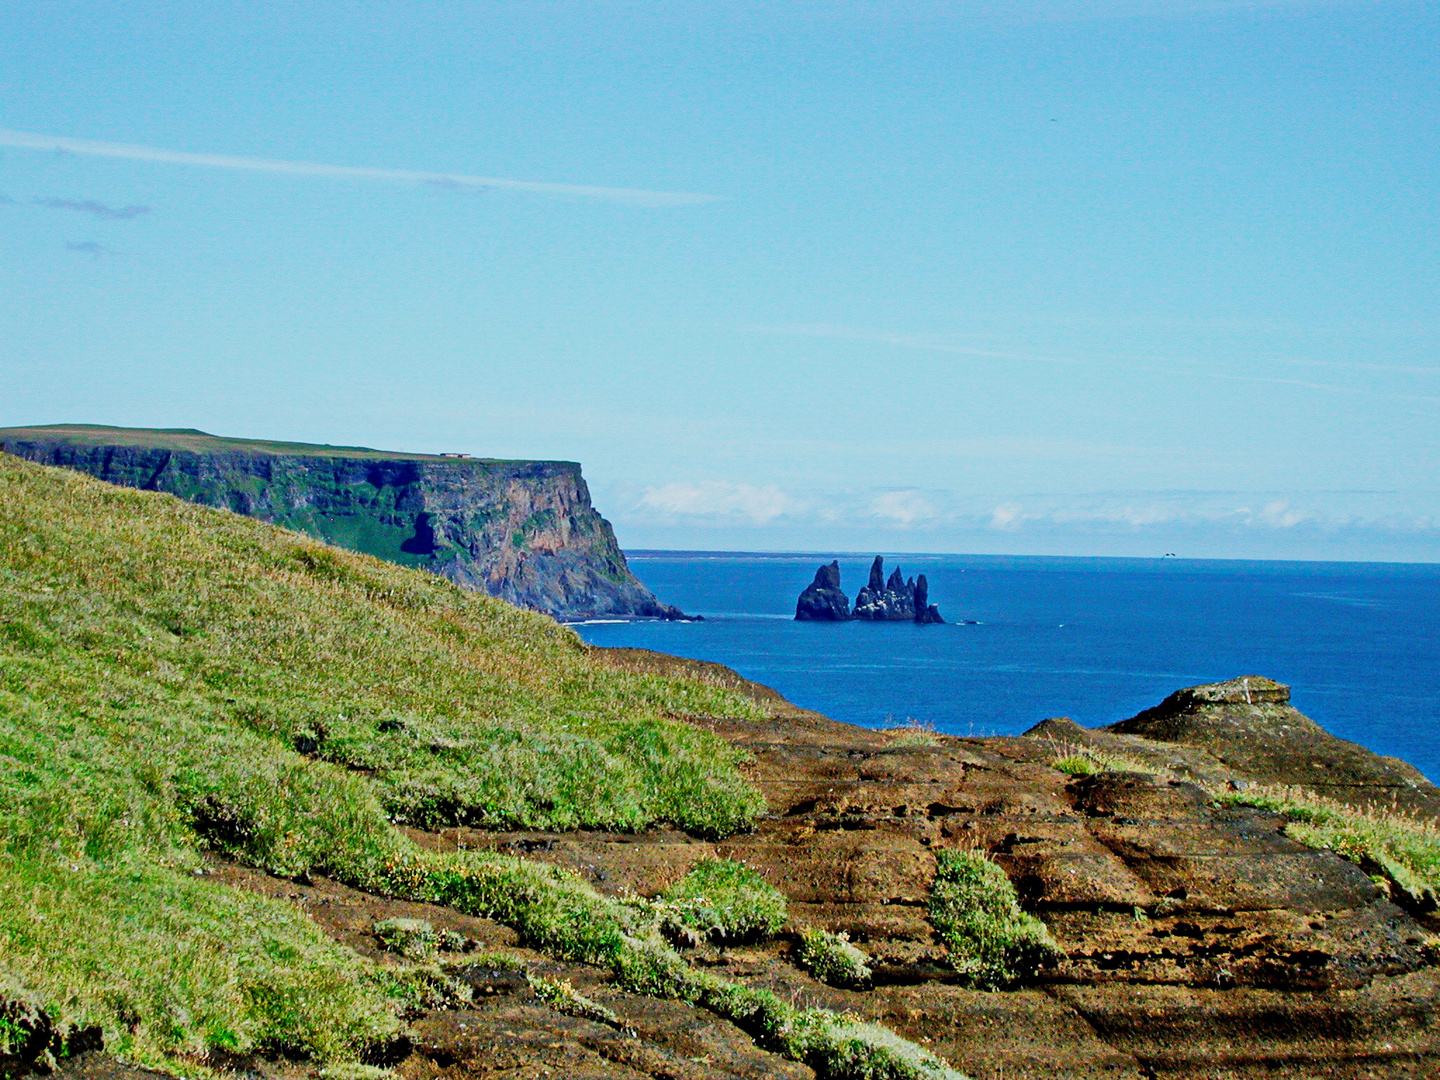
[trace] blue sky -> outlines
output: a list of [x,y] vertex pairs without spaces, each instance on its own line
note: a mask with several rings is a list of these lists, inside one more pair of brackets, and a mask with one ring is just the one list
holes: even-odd
[[0,424],[75,422],[197,427],[217,433],[583,462],[598,504],[628,547],[933,551],[1440,560],[1440,242],[1440,9],[1432,3],[1095,0],[882,3],[310,3],[269,0],[52,4],[11,0],[0,36]]

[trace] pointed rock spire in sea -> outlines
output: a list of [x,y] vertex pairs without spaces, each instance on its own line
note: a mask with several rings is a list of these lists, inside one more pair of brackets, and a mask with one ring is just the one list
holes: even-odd
[[813,582],[801,594],[797,602],[795,619],[799,621],[847,621],[852,617],[848,598],[840,587],[840,572],[837,560],[818,568]]
[[799,596],[795,617],[796,621],[845,621],[852,619],[871,621],[908,621],[920,624],[943,623],[938,607],[928,602],[928,583],[924,574],[907,581],[897,565],[887,581],[884,575],[884,557],[877,555],[870,570],[868,583],[857,595],[853,609],[841,587],[838,560],[819,567],[813,582]]

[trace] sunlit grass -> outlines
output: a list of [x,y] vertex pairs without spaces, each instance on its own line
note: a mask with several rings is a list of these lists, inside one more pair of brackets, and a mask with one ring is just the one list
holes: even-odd
[[1422,908],[1435,909],[1440,892],[1440,826],[1433,820],[1418,818],[1399,809],[1357,808],[1301,788],[1264,786],[1222,793],[1219,801],[1271,810],[1287,818],[1286,835],[1308,846],[1331,850],[1362,867],[1366,872],[1392,883],[1403,899]]
[[1054,742],[1050,766],[1073,777],[1082,777],[1110,772],[1125,772],[1151,775],[1163,779],[1170,779],[1169,773],[1146,763],[1140,759],[1094,747]]
[[426,966],[378,968],[328,939],[293,906],[218,886],[202,873],[201,850],[215,850],[279,876],[321,871],[358,888],[494,918],[515,928],[529,946],[607,967],[630,989],[691,1000],[730,1017],[779,1052],[810,1062],[823,1076],[914,1078],[959,1075],[892,1033],[817,1010],[799,1010],[691,968],[631,906],[599,896],[573,873],[495,853],[422,851],[394,823],[637,829],[661,820],[712,837],[746,828],[763,803],[737,773],[738,752],[679,717],[762,715],[752,701],[710,683],[621,672],[592,661],[572,631],[431,576],[328,547],[245,518],[0,457],[0,1028],[4,1048],[63,1056],[78,1033],[98,1029],[111,1053],[187,1076],[207,1073],[214,1053],[258,1051],[312,1059],[334,1076],[366,1074],[359,1061],[399,1030],[399,1012],[449,1003],[450,985]]

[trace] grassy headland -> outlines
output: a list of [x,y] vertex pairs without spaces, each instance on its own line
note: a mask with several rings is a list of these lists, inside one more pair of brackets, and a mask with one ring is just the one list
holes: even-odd
[[705,835],[745,828],[762,803],[735,771],[737,756],[723,741],[671,718],[684,715],[751,715],[751,701],[704,683],[620,672],[589,661],[572,631],[442,580],[332,548],[246,518],[0,456],[0,838],[0,986],[16,1017],[39,1008],[60,1031],[99,1026],[113,1049],[151,1062],[208,1048],[267,1047],[339,1057],[393,1030],[392,987],[288,908],[215,887],[196,874],[199,849],[215,847],[282,875],[320,868],[372,889],[436,892],[441,886],[391,822],[637,829],[661,819]]
[[353,886],[503,920],[536,948],[608,968],[627,989],[685,999],[730,1019],[762,1043],[833,1078],[912,1080],[960,1076],[930,1054],[882,1029],[695,971],[667,944],[646,908],[600,897],[574,874],[519,858],[479,852],[438,853],[418,849],[394,823],[637,829],[661,820],[712,837],[746,828],[763,802],[736,770],[737,751],[679,716],[762,716],[754,701],[709,682],[624,672],[590,659],[573,631],[437,578],[329,547],[253,520],[0,455],[0,846],[0,1055],[64,1054],[77,1036],[99,1031],[110,1053],[184,1074],[204,1073],[215,1051],[263,1051],[339,1063],[364,1057],[399,1029],[398,1008],[434,995],[433,974],[378,968],[329,940],[295,908],[207,882],[200,852],[209,847],[279,875],[323,871]]

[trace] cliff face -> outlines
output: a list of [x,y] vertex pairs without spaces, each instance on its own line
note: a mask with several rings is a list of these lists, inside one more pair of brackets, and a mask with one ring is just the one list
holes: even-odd
[[366,449],[216,438],[194,430],[155,431],[75,426],[0,430],[0,449],[38,463],[75,469],[117,485],[167,492],[188,500],[252,516],[400,564],[428,569],[472,590],[487,592],[517,605],[563,617],[608,615],[677,618],[679,610],[658,601],[630,572],[609,523],[594,509],[578,463],[558,461],[511,461],[392,453]]

